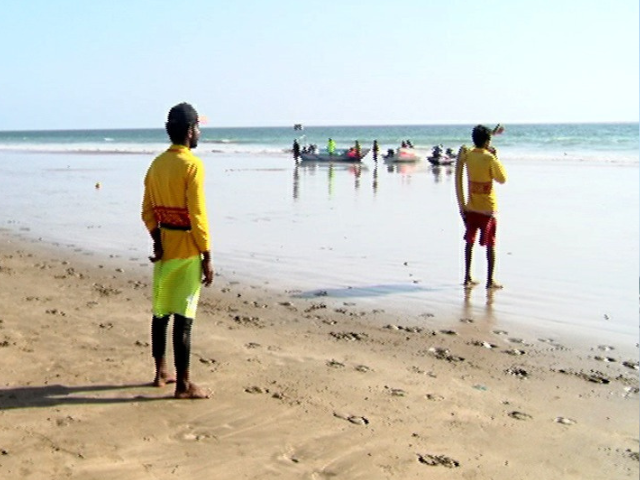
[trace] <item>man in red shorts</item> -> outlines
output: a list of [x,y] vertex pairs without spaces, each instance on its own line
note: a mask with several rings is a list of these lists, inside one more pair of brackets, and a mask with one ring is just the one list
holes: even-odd
[[[502,132],[502,127],[498,126],[493,131],[482,125],[478,125],[472,130],[473,149],[462,146],[458,154],[456,165],[456,193],[460,214],[466,226],[466,231],[464,237],[466,241],[465,252],[465,269],[464,286],[469,289],[478,283],[472,279],[471,272],[472,252],[478,230],[480,231],[480,246],[486,246],[487,252],[487,265],[488,269],[486,289],[499,289],[503,287],[493,279],[495,263],[495,246],[497,223],[496,215],[497,211],[497,203],[493,181],[504,184],[506,180],[505,169],[498,159],[496,149],[490,145],[492,134]],[[463,171],[466,165],[468,184],[468,198],[466,202],[463,187]]]

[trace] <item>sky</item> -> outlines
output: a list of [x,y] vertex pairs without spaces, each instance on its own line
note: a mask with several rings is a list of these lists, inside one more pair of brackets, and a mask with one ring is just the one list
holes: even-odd
[[162,128],[170,106],[183,101],[191,102],[213,127],[249,126],[342,125],[605,122],[639,122],[639,0],[635,0],[394,0],[3,0],[0,9],[0,130],[96,129],[103,128]]

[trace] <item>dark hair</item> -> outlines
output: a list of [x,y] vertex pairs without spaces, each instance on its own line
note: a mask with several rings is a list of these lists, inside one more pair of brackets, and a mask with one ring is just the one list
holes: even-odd
[[166,124],[166,131],[173,144],[182,144],[186,139],[189,129],[190,128],[198,123],[198,116],[197,112],[193,106],[185,102],[183,102],[171,108],[169,112]]
[[473,128],[472,134],[472,138],[475,146],[479,148],[484,146],[487,141],[491,139],[491,134],[492,134],[491,130],[487,127],[483,125],[478,125]]

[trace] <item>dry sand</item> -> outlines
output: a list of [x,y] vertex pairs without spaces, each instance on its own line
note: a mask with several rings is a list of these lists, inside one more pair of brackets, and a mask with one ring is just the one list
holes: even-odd
[[150,345],[150,273],[122,271],[115,260],[105,262],[23,241],[0,231],[0,359],[2,363],[0,398],[0,478],[45,479],[158,479],[181,478],[252,479],[591,479],[638,478],[638,358],[627,358],[604,345],[569,348],[549,339],[517,338],[516,332],[498,332],[478,318],[450,319],[455,328],[442,330],[434,318],[425,318],[419,329],[383,311],[361,311],[357,305],[327,298],[303,299],[217,278],[213,287],[204,291],[193,334],[192,378],[214,394],[207,400],[173,400],[171,385],[161,389],[149,386],[153,373]]

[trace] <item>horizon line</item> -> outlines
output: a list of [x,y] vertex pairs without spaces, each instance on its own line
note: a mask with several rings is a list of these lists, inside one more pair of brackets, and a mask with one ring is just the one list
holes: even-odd
[[[431,127],[454,126],[467,126],[477,124],[474,122],[456,122],[452,123],[428,123],[422,124],[418,123],[364,124],[326,124],[322,125],[318,124],[310,124],[298,123],[304,127],[301,131],[305,128],[333,128],[337,127],[342,128],[383,127]],[[43,132],[87,131],[114,130],[164,130],[164,127],[92,127],[88,128],[46,128],[10,130],[0,129],[0,133]],[[541,121],[502,123],[504,125],[571,125],[624,124],[640,124],[640,120],[622,120],[618,121],[559,121],[547,122]],[[213,126],[201,125],[201,129],[248,129],[263,128],[268,129],[293,128],[297,123],[292,123],[288,125],[275,125],[267,126],[263,125],[245,126]]]

